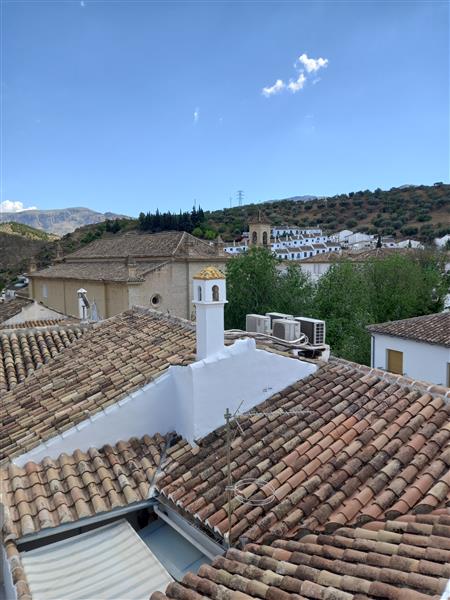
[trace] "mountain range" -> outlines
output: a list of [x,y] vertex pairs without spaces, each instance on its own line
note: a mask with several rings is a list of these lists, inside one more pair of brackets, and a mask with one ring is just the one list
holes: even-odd
[[6,212],[0,213],[0,223],[11,222],[19,223],[60,236],[67,234],[82,226],[99,223],[108,220],[127,218],[126,216],[108,212],[102,213],[83,207],[77,207],[73,208],[48,210],[29,210],[18,212]]

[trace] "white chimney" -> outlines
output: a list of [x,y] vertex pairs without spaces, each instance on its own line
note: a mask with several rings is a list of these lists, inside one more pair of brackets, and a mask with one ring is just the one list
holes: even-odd
[[226,284],[225,275],[219,270],[211,266],[205,268],[199,273],[193,277],[193,303],[196,308],[196,325],[197,359],[200,360],[219,352],[224,348],[224,306],[227,302],[226,297]]
[[78,301],[79,317],[82,322],[88,320],[88,313],[89,303],[86,296],[87,292],[85,289],[81,288],[77,291]]

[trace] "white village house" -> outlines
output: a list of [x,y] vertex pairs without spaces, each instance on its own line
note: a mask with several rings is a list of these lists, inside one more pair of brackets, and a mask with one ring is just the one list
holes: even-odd
[[437,384],[443,386],[450,387],[450,312],[441,313],[410,318],[401,320],[372,325],[368,327],[372,337],[371,358],[371,365],[376,368],[382,369],[419,380]]

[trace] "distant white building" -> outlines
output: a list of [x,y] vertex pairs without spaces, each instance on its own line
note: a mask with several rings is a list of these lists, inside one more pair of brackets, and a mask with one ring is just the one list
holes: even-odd
[[448,241],[449,243],[450,239],[450,234],[446,234],[440,238],[435,238],[434,243],[435,241],[435,245],[441,248],[445,246]]
[[450,387],[450,312],[435,314],[371,325],[367,328],[372,336],[371,359],[371,366],[419,380]]
[[234,243],[223,248],[226,253],[236,256],[246,252],[250,245],[260,245],[271,249],[276,256],[284,260],[301,260],[321,254],[332,252],[338,252],[340,248],[339,242],[333,241],[318,228],[304,229],[288,226],[271,228],[265,217],[261,215],[249,223],[250,231],[239,244]]
[[411,239],[408,239],[397,242],[396,247],[399,248],[409,248],[420,249],[424,249],[424,247],[422,243],[417,240]]

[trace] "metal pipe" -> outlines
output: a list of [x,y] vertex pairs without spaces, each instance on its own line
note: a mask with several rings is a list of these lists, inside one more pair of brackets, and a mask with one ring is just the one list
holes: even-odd
[[248,332],[243,330],[235,329],[225,330],[225,335],[240,335],[244,334],[255,338],[259,337],[263,338],[267,338],[275,341],[283,345],[290,346],[297,346],[304,347],[309,345],[309,341],[306,335],[304,334],[299,338],[295,340],[289,341],[267,334],[255,332]]

